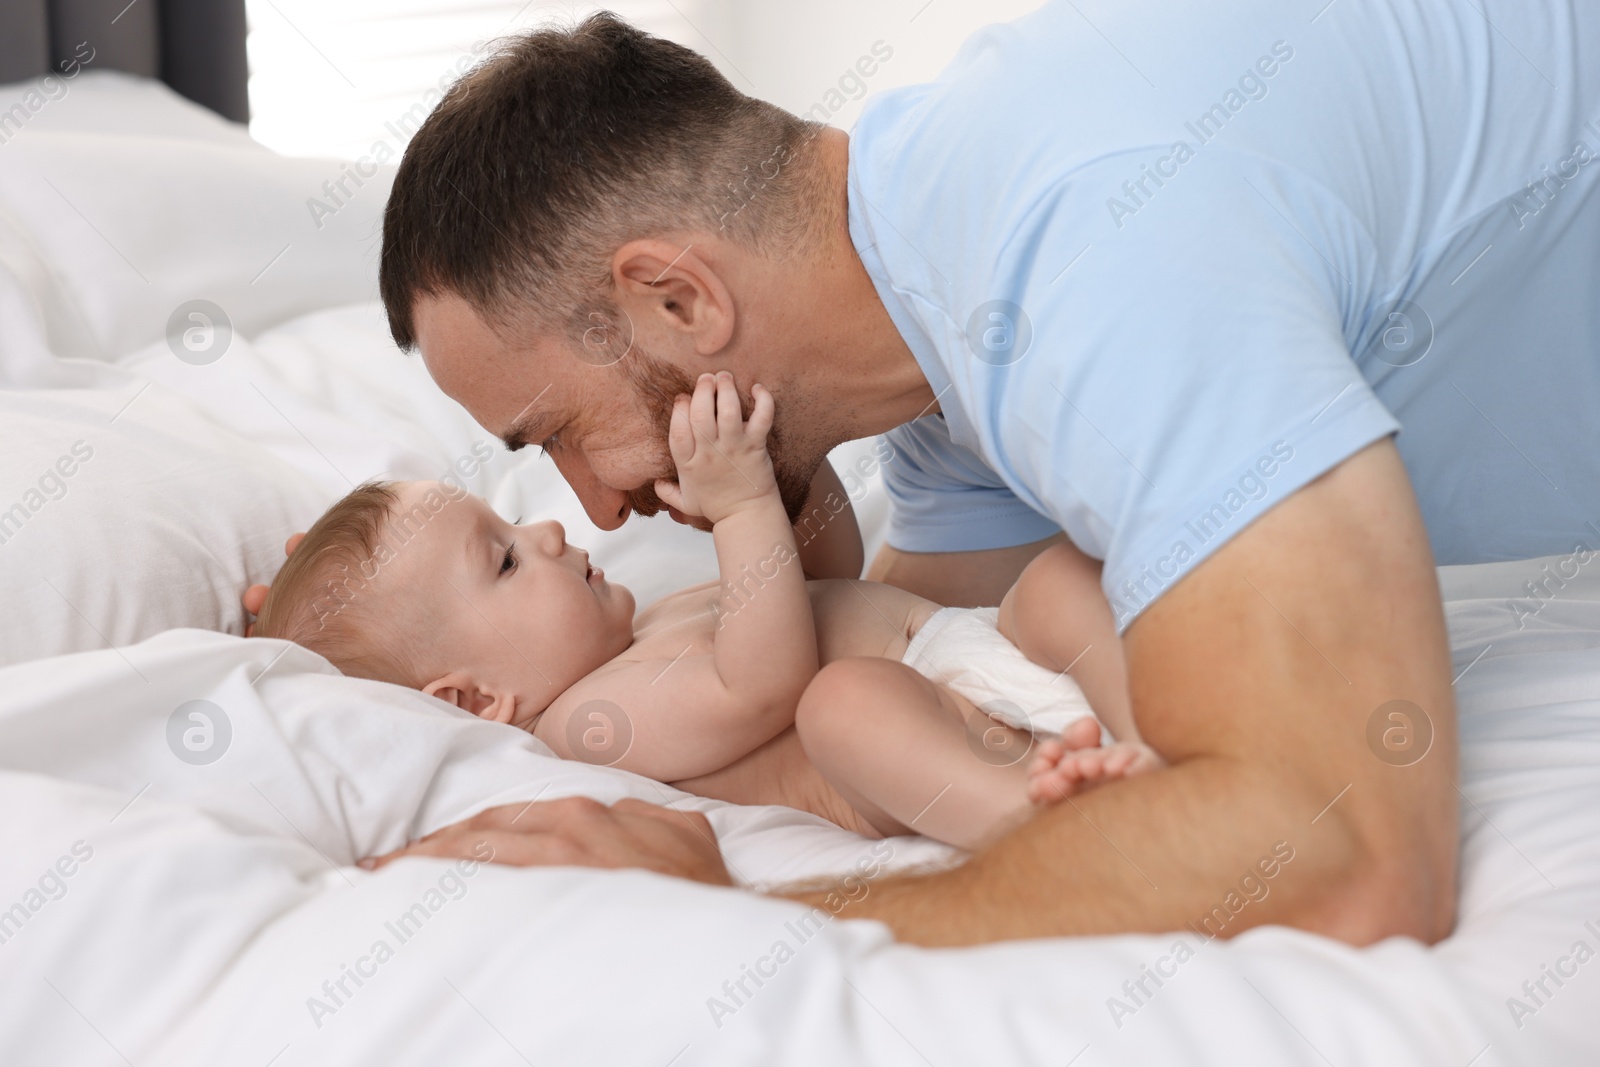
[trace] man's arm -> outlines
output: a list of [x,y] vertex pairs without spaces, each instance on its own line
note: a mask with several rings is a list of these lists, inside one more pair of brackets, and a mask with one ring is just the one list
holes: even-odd
[[825,458],[814,476],[804,509],[794,528],[803,572],[808,579],[842,578],[855,579],[860,578],[864,561],[864,548],[859,527],[850,498],[830,461]]
[[896,586],[945,606],[968,607],[997,606],[1026,566],[1048,546],[1067,541],[1063,533],[1016,547],[960,552],[921,553],[902,551],[885,544],[874,558],[866,579]]
[[[1172,764],[1168,769],[1111,784],[1055,806],[958,868],[935,876],[886,879],[838,914],[883,920],[904,940],[931,945],[956,945],[1035,936],[1191,928],[1208,936],[1229,936],[1262,923],[1288,924],[1363,945],[1397,933],[1435,943],[1453,928],[1458,830],[1455,788],[1457,741],[1448,646],[1435,571],[1419,510],[1393,442],[1385,438],[1293,495],[1241,532],[1150,606],[1124,633],[1135,717],[1142,735]],[[817,904],[826,894],[795,894]]]

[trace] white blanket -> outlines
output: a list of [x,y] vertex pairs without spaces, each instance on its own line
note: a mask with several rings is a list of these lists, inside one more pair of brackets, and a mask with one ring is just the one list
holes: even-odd
[[[372,874],[350,865],[489,805],[564,796],[637,797],[706,812],[736,875],[755,885],[948,861],[951,851],[919,837],[872,843],[788,808],[743,808],[688,796],[627,773],[558,760],[525,733],[472,719],[417,693],[338,676],[317,656],[279,644],[193,630],[0,669],[0,1065],[441,1063],[850,1064],[1579,1064],[1600,1059],[1600,650],[1600,567],[1589,566],[1547,603],[1528,601],[1522,582],[1541,573],[1538,562],[1444,570],[1461,710],[1462,893],[1458,931],[1435,948],[1398,938],[1361,950],[1281,927],[1256,928],[1225,944],[1183,934],[1056,939],[939,952],[895,944],[878,923],[834,921],[794,904],[632,872],[512,868],[409,859]],[[370,475],[428,476],[467,452],[482,433],[386,343],[370,290],[378,191],[260,274],[326,165],[281,161],[194,116],[161,89],[87,74],[0,153],[0,221],[24,236],[0,247],[0,375],[6,388],[161,382],[332,494]],[[500,454],[474,485],[507,512],[554,514],[642,599],[712,573],[706,539],[668,523],[636,523],[598,540],[547,463]],[[158,332],[174,301],[203,293],[187,282],[151,298],[120,253],[169,286],[162,255],[221,282],[240,329],[226,358],[201,368],[176,361]],[[105,168],[100,199],[86,169],[55,169],[93,155],[86,141],[113,116],[120,138],[106,152],[127,152],[146,113],[176,174]],[[261,230],[206,235],[206,212],[225,213],[230,167],[264,205]],[[13,200],[52,196],[36,179],[60,174],[82,217],[58,203],[59,234]],[[859,500],[871,538],[881,529],[881,491]],[[43,136],[55,121],[75,131],[58,143]],[[90,216],[120,252],[83,228]]]
[[[1599,947],[1600,823],[1600,580],[1583,576],[1520,631],[1502,588],[1451,603],[1463,740],[1463,890],[1458,933],[1433,949],[1399,938],[1362,951],[1284,928],[1257,928],[1225,944],[1183,934],[1050,940],[944,952],[895,945],[878,923],[830,921],[797,905],[630,872],[516,869],[411,859],[371,874],[349,864],[489,805],[580,794],[608,801],[628,795],[707,812],[734,871],[756,884],[940,861],[950,852],[918,837],[872,843],[787,808],[742,808],[686,795],[629,774],[556,759],[525,733],[473,719],[410,691],[334,675],[319,658],[286,645],[180,630],[139,645],[13,667],[0,673],[0,800],[13,815],[0,838],[0,907],[12,908],[0,954],[0,1063],[117,1062],[199,1063],[420,1063],[527,1061],[625,1063],[682,1063],[1062,1063],[1087,1046],[1086,1063],[1469,1063],[1561,1064],[1591,1062],[1600,972],[1574,946]],[[210,701],[229,724],[222,758],[195,766],[176,756],[168,721],[192,700]],[[1170,975],[1161,986],[1128,992],[1148,968]],[[40,880],[67,857],[72,876]]]

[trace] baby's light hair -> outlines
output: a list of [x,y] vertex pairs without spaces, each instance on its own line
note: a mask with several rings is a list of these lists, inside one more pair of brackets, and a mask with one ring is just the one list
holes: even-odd
[[384,561],[383,539],[393,522],[400,497],[393,482],[374,481],[361,485],[339,500],[309,529],[271,585],[253,632],[255,636],[289,640],[322,655],[345,674],[420,688],[425,683],[416,679],[416,651],[395,624],[393,609],[379,611],[373,602],[372,585]]

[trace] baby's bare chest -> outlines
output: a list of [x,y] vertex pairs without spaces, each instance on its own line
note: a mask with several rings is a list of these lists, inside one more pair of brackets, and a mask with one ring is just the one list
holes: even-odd
[[[901,658],[912,635],[939,606],[896,588],[863,581],[816,580],[808,582],[820,663],[858,656]],[[713,655],[718,628],[738,624],[737,613],[726,612],[719,604],[715,585],[681,592],[652,605],[637,619],[635,640],[627,659],[670,663],[690,656]]]
[[718,619],[715,587],[698,587],[674,594],[652,605],[637,616],[635,624],[635,639],[626,656],[634,660],[671,660],[688,655],[710,655],[714,650]]

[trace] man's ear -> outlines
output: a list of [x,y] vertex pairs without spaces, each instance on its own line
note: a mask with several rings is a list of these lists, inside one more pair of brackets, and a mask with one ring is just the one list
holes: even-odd
[[621,246],[613,256],[612,266],[619,304],[643,327],[654,330],[664,327],[689,336],[697,355],[710,356],[726,348],[733,335],[735,314],[733,300],[718,271],[696,253],[693,246],[651,238],[631,241]]
[[513,694],[503,691],[491,691],[480,686],[472,676],[462,671],[452,671],[424,686],[422,692],[452,704],[477,716],[496,722],[511,724],[515,714],[515,699]]

